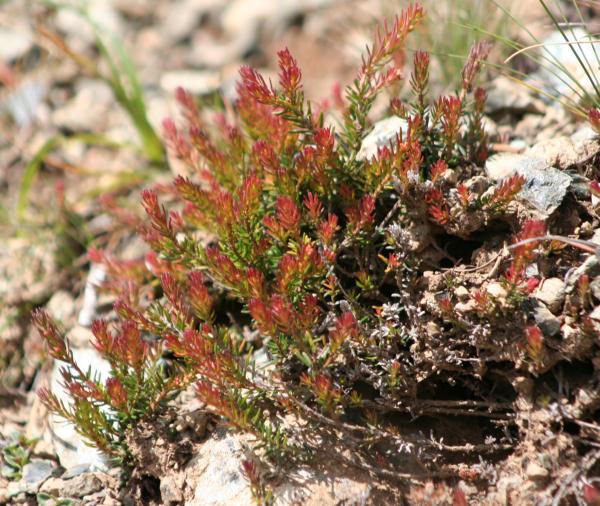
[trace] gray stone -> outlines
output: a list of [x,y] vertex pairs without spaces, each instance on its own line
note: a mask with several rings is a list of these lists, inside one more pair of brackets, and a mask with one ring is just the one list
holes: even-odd
[[257,46],[261,33],[266,32],[276,36],[282,33],[289,23],[305,12],[329,5],[333,0],[281,0],[277,2],[270,0],[234,0],[224,3],[225,7],[220,17],[223,36],[218,40],[201,31],[197,31],[193,37],[192,51],[189,57],[189,63],[193,65],[211,68],[218,68],[227,63],[237,60]]
[[66,470],[64,474],[60,477],[65,480],[68,480],[86,472],[90,471],[90,465],[86,463],[80,464],[72,467]]
[[552,313],[557,314],[561,312],[565,297],[564,288],[565,288],[565,284],[563,280],[559,278],[551,278],[544,280],[535,293],[534,297],[544,303]]
[[597,140],[599,136],[597,132],[588,124],[584,124],[575,131],[571,136],[571,140],[576,143]]
[[397,138],[400,133],[405,137],[408,130],[408,123],[403,119],[397,116],[392,116],[376,123],[370,133],[363,139],[360,150],[357,155],[357,160],[370,160],[376,156],[379,149],[387,146],[389,147],[394,145]]
[[56,496],[61,496],[64,485],[64,481],[60,478],[54,477],[50,477],[40,486],[39,490],[40,492]]
[[506,111],[511,112],[522,113],[526,112],[533,113],[541,113],[543,109],[540,104],[525,87],[516,85],[513,81],[508,78],[503,76],[498,76],[490,85],[486,102],[486,112],[492,114]]
[[544,335],[551,337],[558,335],[561,329],[561,323],[560,319],[553,315],[547,307],[543,304],[538,302],[533,308],[533,316],[536,323]]
[[53,294],[53,295],[46,305],[46,309],[51,317],[61,322],[66,323],[74,317],[76,312],[74,299],[70,293],[64,290],[59,290]]
[[[285,506],[294,506],[298,504],[310,506],[343,505],[357,505],[376,504],[371,497],[372,487],[370,483],[353,479],[336,476],[331,477],[308,468],[298,470],[291,480],[276,489],[274,493],[279,499],[278,504]],[[392,504],[383,500],[380,504]]]
[[559,136],[539,142],[528,150],[524,155],[533,158],[540,158],[546,161],[548,165],[558,168],[565,169],[575,166],[580,166],[591,160],[600,150],[600,144],[596,138],[584,139],[575,141],[572,137],[563,136]]
[[[245,458],[244,447],[250,440],[247,436],[227,432],[219,428],[204,442],[197,455],[188,463],[183,471],[185,484],[184,503],[189,506],[234,506],[252,504],[252,494],[248,483],[241,473],[241,460]],[[324,472],[319,465],[295,468],[272,488],[279,506],[312,505],[332,505],[347,504],[358,505],[370,503],[373,480],[365,474],[353,473],[341,475],[342,470],[329,465]],[[164,489],[170,501],[180,496],[176,488],[182,478],[177,476],[172,482],[161,480],[161,494]]]
[[160,491],[163,504],[168,505],[181,503],[184,499],[183,495],[184,481],[185,476],[182,474],[170,474],[162,478],[160,482]]
[[526,173],[531,170],[546,170],[550,166],[542,159],[529,157],[521,154],[507,153],[500,153],[490,157],[486,162],[485,169],[487,176],[495,181],[499,181],[516,173]]
[[571,183],[571,178],[563,172],[553,168],[548,168],[544,170],[532,169],[531,168],[527,171],[519,171],[526,179],[524,186],[518,196],[522,198],[530,203],[539,211],[547,216],[551,215],[561,204]]
[[103,482],[96,473],[84,473],[67,480],[63,480],[63,487],[62,494],[67,497],[71,497],[80,498],[92,494],[101,490],[104,486]]
[[199,67],[216,68],[222,68],[226,63],[239,60],[245,54],[251,51],[256,46],[259,27],[255,24],[249,24],[247,28],[231,39],[224,42],[217,42],[210,36],[202,31],[198,31],[193,37],[191,50],[188,55],[187,60],[188,64]]
[[244,504],[252,504],[252,498],[248,484],[241,471],[240,462],[244,455],[241,440],[237,435],[219,430],[212,435],[202,446],[198,454],[190,461],[186,467],[188,471],[186,482],[193,481],[194,494],[192,499],[187,501],[188,506],[214,506]]
[[29,125],[36,119],[40,107],[47,92],[47,84],[39,80],[25,80],[17,85],[2,101],[2,105],[10,114],[17,125],[24,127]]
[[22,481],[25,483],[27,491],[31,493],[36,492],[44,481],[51,477],[56,467],[53,462],[47,460],[33,459],[23,467],[23,474]]
[[58,28],[68,36],[70,44],[74,44],[76,49],[80,49],[95,42],[95,35],[90,21],[96,25],[102,35],[110,35],[123,36],[125,24],[122,17],[110,1],[104,0],[88,0],[85,4],[85,10],[87,18],[73,9],[66,8],[58,9],[54,22]]
[[179,0],[166,3],[162,6],[165,11],[161,17],[160,31],[163,36],[168,42],[175,43],[179,42],[191,36],[200,22],[202,16],[212,10],[216,10],[223,6],[226,0]]
[[99,80],[83,79],[78,83],[76,95],[62,107],[55,110],[52,114],[52,121],[57,127],[77,132],[82,131],[97,131],[107,126],[107,112],[109,108],[114,102],[112,92],[107,84]]
[[265,29],[274,30],[281,30],[287,26],[290,21],[306,11],[324,7],[332,3],[332,0],[280,0],[276,2],[269,0],[254,0],[250,3],[246,0],[231,0],[227,5],[222,17],[222,27],[228,34],[239,34],[246,30],[253,25],[265,24]]

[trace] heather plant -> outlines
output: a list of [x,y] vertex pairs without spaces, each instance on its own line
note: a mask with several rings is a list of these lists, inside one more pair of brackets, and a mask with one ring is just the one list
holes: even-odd
[[127,429],[136,421],[160,410],[172,397],[173,393],[179,391],[186,380],[186,374],[167,377],[162,369],[159,346],[143,338],[140,330],[133,321],[125,322],[116,329],[111,329],[106,321],[98,320],[93,323],[94,346],[111,365],[111,376],[104,382],[91,370],[82,370],[75,360],[70,344],[63,336],[60,330],[44,311],[38,309],[33,315],[34,322],[48,346],[49,356],[65,364],[61,368],[62,383],[70,398],[70,402],[66,403],[45,387],[39,391],[39,396],[52,412],[73,423],[77,431],[94,446],[116,462],[127,462],[127,449],[123,444]]
[[[170,398],[192,382],[199,399],[234,428],[255,435],[267,456],[277,459],[286,456],[307,457],[322,445],[307,435],[323,426],[345,431],[356,447],[372,448],[384,440],[409,453],[417,442],[420,451],[495,451],[501,444],[454,446],[419,436],[400,436],[392,425],[382,420],[390,412],[410,411],[420,382],[464,369],[463,374],[479,374],[469,363],[497,360],[498,351],[485,342],[492,324],[506,318],[520,298],[495,299],[483,292],[471,295],[476,312],[468,317],[456,311],[452,293],[441,278],[432,300],[422,271],[453,259],[436,243],[436,237],[468,238],[495,221],[515,222],[514,200],[525,180],[516,175],[495,186],[480,176],[488,145],[482,123],[485,92],[474,82],[491,46],[477,42],[469,53],[456,94],[429,98],[429,56],[423,51],[415,52],[409,79],[413,97],[408,103],[392,96],[389,111],[404,120],[406,128],[372,157],[361,156],[362,141],[372,126],[370,113],[376,97],[404,77],[403,54],[407,38],[424,16],[423,7],[414,3],[377,33],[353,82],[346,89],[338,128],[327,124],[304,97],[301,71],[288,49],[280,51],[278,85],[268,82],[253,68],[241,68],[235,116],[218,115],[211,123],[190,94],[180,89],[176,95],[183,112],[183,126],[168,119],[163,125],[168,148],[185,163],[189,173],[177,177],[170,188],[144,190],[141,201],[149,219],[140,230],[154,252],[146,263],[160,285],[150,284],[142,263],[124,263],[96,251],[93,258],[107,263],[111,287],[122,291],[115,308],[120,322],[95,322],[95,348],[111,363],[112,375],[104,384],[77,367],[67,342],[43,311],[34,316],[53,357],[72,366],[63,370],[64,383],[74,402],[68,406],[47,390],[41,395],[49,409],[72,421],[95,446],[112,455],[125,456],[123,430],[142,417],[159,416]],[[505,276],[511,292],[526,297],[531,285],[524,268],[537,255],[535,243],[515,249],[513,264]],[[524,316],[515,318],[497,339],[533,343],[535,337]],[[375,472],[388,473],[387,467],[397,463],[396,454],[375,453],[378,465],[362,464]],[[245,469],[256,495],[267,494],[252,465]],[[540,235],[540,226],[527,224],[517,241]],[[223,304],[239,304],[235,320],[223,318]],[[172,371],[160,366],[164,353],[174,357]],[[248,340],[242,326],[249,325],[257,338]],[[258,347],[266,350],[267,362],[257,359]],[[496,409],[474,400],[472,408]],[[303,420],[306,424],[289,424],[288,416]],[[453,408],[440,404],[436,408],[452,414]],[[530,345],[529,353],[543,353]]]

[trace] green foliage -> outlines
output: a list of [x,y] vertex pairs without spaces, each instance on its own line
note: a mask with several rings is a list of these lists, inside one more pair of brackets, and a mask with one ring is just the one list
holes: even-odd
[[151,162],[162,165],[165,159],[162,143],[148,119],[146,104],[142,87],[134,64],[127,53],[121,40],[114,34],[108,33],[104,27],[99,26],[90,16],[86,9],[85,2],[70,3],[52,0],[43,0],[50,6],[56,9],[70,9],[77,13],[82,19],[93,31],[99,53],[108,68],[108,73],[104,73],[95,62],[69,48],[65,41],[56,34],[44,29],[40,31],[44,35],[76,63],[80,64],[83,69],[108,84],[112,90],[116,99],[130,118],[139,135],[142,145],[142,151]]
[[[52,154],[55,150],[71,143],[75,143],[80,142],[88,146],[101,146],[113,150],[123,149],[125,146],[121,143],[114,142],[99,134],[81,133],[82,134],[62,135],[56,135],[49,138],[35,153],[26,165],[21,181],[16,207],[16,217],[19,225],[25,221],[26,214],[30,199],[30,193],[34,183],[48,156]],[[133,179],[138,181],[144,178],[139,176],[141,174],[123,173],[120,176],[124,183],[128,178]],[[101,172],[78,167],[79,173],[88,176],[98,176]]]
[[[190,177],[177,177],[168,192],[171,198],[170,210],[161,204],[157,191],[145,190],[141,199],[149,220],[141,231],[155,252],[145,260],[160,283],[159,298],[148,305],[148,273],[139,265],[115,260],[105,254],[93,253],[108,267],[111,288],[123,291],[115,307],[120,319],[111,333],[107,322],[94,323],[95,347],[112,365],[112,378],[104,385],[76,367],[67,343],[43,312],[34,318],[54,357],[72,365],[62,376],[74,402],[68,407],[46,390],[41,395],[51,410],[75,422],[79,430],[97,447],[113,455],[123,454],[123,430],[142,417],[158,416],[166,401],[191,381],[200,399],[234,428],[256,435],[269,457],[306,456],[319,449],[301,435],[307,428],[359,418],[364,439],[356,443],[368,447],[372,438],[397,438],[379,427],[378,416],[415,394],[417,379],[436,376],[429,363],[413,355],[413,346],[425,346],[434,354],[442,347],[437,339],[427,340],[427,323],[446,327],[457,343],[444,352],[469,356],[473,329],[482,327],[498,315],[491,310],[467,319],[457,313],[447,292],[431,302],[423,301],[423,250],[435,247],[435,234],[459,238],[484,230],[490,221],[504,218],[524,179],[516,175],[497,186],[469,184],[488,154],[482,120],[485,92],[475,86],[476,76],[490,49],[486,43],[474,44],[461,74],[458,93],[433,99],[428,95],[429,55],[420,51],[414,55],[410,102],[392,98],[389,110],[405,122],[406,129],[370,158],[361,154],[363,139],[371,127],[370,112],[376,97],[403,77],[400,65],[407,38],[423,17],[423,9],[415,3],[377,34],[354,81],[346,88],[340,131],[326,124],[303,97],[301,72],[287,48],[279,53],[279,84],[276,88],[252,68],[242,67],[235,117],[218,116],[214,124],[206,124],[192,96],[180,89],[177,95],[186,122],[182,127],[169,120],[164,125],[169,149],[188,166]],[[242,337],[241,322],[225,323],[218,306],[226,298],[235,300],[268,352],[268,365],[258,366],[256,344]],[[168,380],[162,375],[159,365],[163,351],[176,359]],[[524,285],[522,263],[514,267],[513,283],[522,291]],[[294,428],[283,420],[291,414],[307,422]],[[206,248],[197,238],[200,232],[214,238]],[[267,494],[255,479],[255,494]],[[431,441],[421,440],[423,448],[432,447]]]
[[57,497],[47,493],[39,492],[36,496],[37,503],[41,506],[71,506],[75,504],[74,500],[66,498]]
[[102,382],[92,370],[83,371],[74,359],[70,344],[63,336],[57,326],[42,309],[33,313],[34,322],[48,345],[50,356],[65,363],[61,370],[64,388],[68,391],[72,402],[67,404],[47,389],[40,389],[39,394],[44,403],[55,413],[72,422],[78,431],[94,446],[116,461],[127,463],[128,456],[127,449],[124,445],[125,431],[135,422],[160,410],[186,383],[185,375],[166,376],[162,366],[157,344],[143,340],[140,331],[133,322],[127,322],[113,331],[106,321],[95,321],[93,327],[95,338],[94,345],[111,364],[111,377]]
[[11,436],[10,440],[3,443],[1,448],[3,465],[1,471],[2,476],[11,480],[19,480],[22,476],[22,472],[25,465],[29,463],[31,452],[38,439],[29,439],[21,434],[15,434]]

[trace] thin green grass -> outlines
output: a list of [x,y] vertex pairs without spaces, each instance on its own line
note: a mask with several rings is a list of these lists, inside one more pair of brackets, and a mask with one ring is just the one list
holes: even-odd
[[[556,56],[556,51],[552,51],[550,45],[546,44],[531,32],[524,21],[513,15],[497,0],[488,0],[499,9],[505,12],[510,22],[519,29],[521,34],[529,38],[523,42],[518,42],[492,30],[484,32],[503,46],[510,49],[513,55],[517,54],[521,57],[526,58],[545,70],[548,75],[552,76],[556,84],[565,88],[559,89],[551,83],[536,83],[507,64],[510,58],[499,69],[514,80],[541,95],[560,103],[574,115],[585,118],[590,107],[598,107],[600,103],[600,59],[598,50],[595,46],[598,42],[587,36],[585,40],[577,39],[576,26],[586,27],[587,23],[576,0],[568,0],[579,18],[575,23],[570,22],[560,0],[537,0],[547,16],[550,24],[562,37],[565,45],[569,47],[583,75],[577,74],[575,69],[567,65]],[[584,47],[590,45],[593,49],[593,59]]]
[[[473,43],[479,40],[484,27],[491,32],[510,38],[514,27],[507,23],[509,19],[507,14],[516,3],[515,0],[508,0],[508,9],[498,9],[481,0],[447,0],[443,2],[428,0],[423,0],[423,5],[427,12],[426,18],[423,24],[414,34],[414,49],[425,47],[430,48],[430,53],[435,64],[432,70],[437,72],[435,81],[441,83],[441,87],[445,89],[455,89],[459,83],[462,69],[465,59]],[[398,0],[384,0],[384,14],[391,15],[405,3]],[[491,57],[500,60],[509,54],[509,49],[503,49]]]
[[52,152],[57,146],[60,140],[58,136],[48,139],[27,164],[24,171],[19,191],[16,209],[16,213],[18,221],[22,221],[24,218],[25,211],[28,205],[28,197],[34,181],[46,156]]
[[[74,142],[81,142],[87,145],[103,147],[110,149],[119,150],[130,146],[126,144],[113,141],[100,134],[81,133],[67,136],[63,135],[56,135],[48,139],[36,152],[25,166],[16,205],[16,218],[19,223],[23,223],[29,203],[31,190],[41,168],[50,154],[63,145]],[[156,175],[156,170],[148,170],[143,173],[138,170],[122,171],[118,173],[119,185],[129,185],[134,181],[141,182],[145,179]],[[86,176],[100,176],[103,172],[99,170],[92,170],[84,168],[79,168],[79,172]],[[108,190],[103,187],[98,187],[97,192],[90,196],[96,196]]]
[[83,3],[77,5],[55,0],[44,0],[46,4],[56,9],[68,9],[75,12],[92,28],[98,50],[102,59],[108,67],[108,73],[101,72],[98,66],[83,57],[79,57],[69,50],[65,41],[54,39],[62,49],[88,72],[107,83],[111,89],[117,101],[129,116],[140,138],[142,151],[149,161],[155,164],[164,166],[165,158],[165,153],[162,141],[152,126],[148,118],[147,105],[135,65],[125,48],[123,42],[116,36],[97,24],[90,16]]
[[[16,206],[17,221],[22,223],[28,205],[31,188],[46,158],[56,149],[62,145],[71,141],[80,141],[90,145],[119,149],[136,147],[150,163],[151,169],[144,171],[148,177],[154,174],[153,168],[166,168],[166,156],[163,143],[148,119],[147,104],[134,62],[128,54],[121,40],[98,25],[88,14],[83,3],[77,5],[55,0],[44,0],[45,4],[56,9],[70,9],[77,13],[92,28],[99,53],[108,68],[108,72],[102,72],[95,62],[71,50],[65,41],[56,34],[46,30],[40,32],[65,54],[78,64],[85,72],[105,82],[111,88],[116,100],[129,117],[138,134],[141,146],[137,146],[113,141],[101,134],[93,133],[84,133],[69,135],[57,135],[47,140],[26,165],[23,175]],[[143,172],[138,170],[135,175],[130,173],[122,174],[124,181],[143,180]]]

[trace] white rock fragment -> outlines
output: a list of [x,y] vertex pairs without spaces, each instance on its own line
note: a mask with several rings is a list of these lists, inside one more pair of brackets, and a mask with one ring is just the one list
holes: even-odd
[[[565,97],[577,102],[581,99],[581,88],[591,94],[595,94],[594,86],[588,77],[580,62],[587,62],[591,65],[597,61],[597,48],[593,45],[597,40],[585,30],[579,27],[575,27],[568,30],[555,31],[543,39],[539,45],[539,52],[542,57],[552,63],[548,65],[542,65],[537,73],[531,77],[532,81],[545,81],[558,97]],[[571,44],[565,43],[565,36]]]
[[0,26],[0,62],[8,63],[23,57],[33,46],[33,36],[28,28],[21,26],[14,28],[15,27]]
[[527,477],[533,480],[542,480],[546,479],[549,475],[549,471],[540,465],[534,462],[530,462],[526,468],[526,473]]
[[486,288],[487,293],[493,297],[498,298],[496,299],[503,300],[508,295],[504,287],[500,283],[496,282],[492,282],[487,285]]
[[467,288],[461,285],[457,287],[454,291],[455,296],[461,301],[464,302],[469,299],[470,294]]
[[98,302],[98,296],[97,289],[104,281],[106,277],[106,270],[104,266],[100,264],[92,264],[88,276],[85,287],[84,294],[83,306],[79,314],[78,321],[79,325],[86,327],[90,326],[96,314],[96,310]]
[[376,123],[370,133],[363,139],[360,150],[357,155],[357,160],[369,160],[373,158],[377,155],[378,149],[388,146],[393,146],[400,132],[404,138],[408,131],[408,125],[407,121],[397,116],[392,116]]
[[505,178],[510,176],[517,172],[533,170],[544,170],[549,167],[548,163],[543,159],[526,156],[522,154],[506,153],[500,153],[490,157],[486,162],[485,167],[485,171],[488,177],[496,181],[500,181]]

